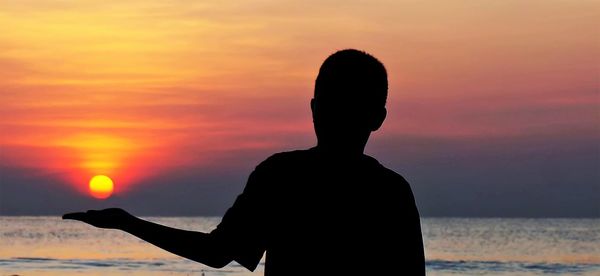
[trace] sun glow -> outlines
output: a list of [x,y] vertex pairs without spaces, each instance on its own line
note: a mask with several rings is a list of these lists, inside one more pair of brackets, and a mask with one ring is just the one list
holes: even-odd
[[[136,144],[132,143],[132,138],[111,134],[95,133],[93,134],[76,134],[56,141],[56,144],[69,151],[72,161],[68,162],[70,165],[71,177],[68,181],[85,194],[91,193],[95,198],[105,198],[116,192],[123,192],[129,189],[132,184],[140,180],[140,173],[144,174],[144,170],[137,168],[144,166],[147,158],[144,152],[150,152],[149,148],[149,143],[140,142]],[[91,186],[87,187],[80,185],[82,178],[87,180],[90,175],[115,177],[119,179],[119,187],[111,187],[110,193],[103,190],[94,191]]]
[[105,199],[111,196],[113,192],[114,187],[113,182],[108,176],[102,175],[96,175],[90,180],[89,184],[89,188],[90,194],[94,197],[98,199]]

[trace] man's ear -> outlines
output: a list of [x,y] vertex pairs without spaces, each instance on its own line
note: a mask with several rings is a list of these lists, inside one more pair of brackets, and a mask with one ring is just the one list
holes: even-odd
[[379,129],[383,123],[387,115],[387,110],[384,106],[383,108],[379,109],[374,115],[371,127],[371,131],[375,131]]

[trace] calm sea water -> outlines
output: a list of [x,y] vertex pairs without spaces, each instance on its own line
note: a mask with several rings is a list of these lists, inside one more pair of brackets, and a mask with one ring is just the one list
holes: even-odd
[[[427,261],[427,270],[429,276],[462,275],[600,275],[600,219],[493,219],[471,218],[426,218],[422,221]],[[219,271],[172,255],[125,233],[115,230],[103,230],[72,221],[64,221],[57,217],[0,217],[0,275],[203,275],[218,275],[237,276],[262,275],[264,269],[263,262],[255,272],[248,272],[234,262]],[[170,226],[192,230],[209,231],[219,222],[220,218],[194,217],[164,217],[146,219]],[[305,269],[310,276],[310,260]]]

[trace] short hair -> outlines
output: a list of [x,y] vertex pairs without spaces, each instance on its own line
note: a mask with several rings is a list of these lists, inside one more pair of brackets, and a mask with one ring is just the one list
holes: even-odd
[[328,57],[321,66],[315,84],[314,98],[317,99],[326,95],[336,97],[351,97],[357,100],[371,108],[385,107],[388,91],[388,86],[387,73],[383,64],[377,59],[371,55],[363,51],[352,49],[344,49],[336,52]]

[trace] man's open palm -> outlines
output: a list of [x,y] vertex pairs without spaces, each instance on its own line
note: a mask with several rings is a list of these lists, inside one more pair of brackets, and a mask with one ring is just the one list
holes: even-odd
[[100,228],[121,229],[127,224],[131,222],[134,217],[122,209],[118,208],[108,208],[110,209],[96,210],[89,210],[86,212],[78,212],[65,214],[61,217],[64,219],[69,219],[81,221]]

